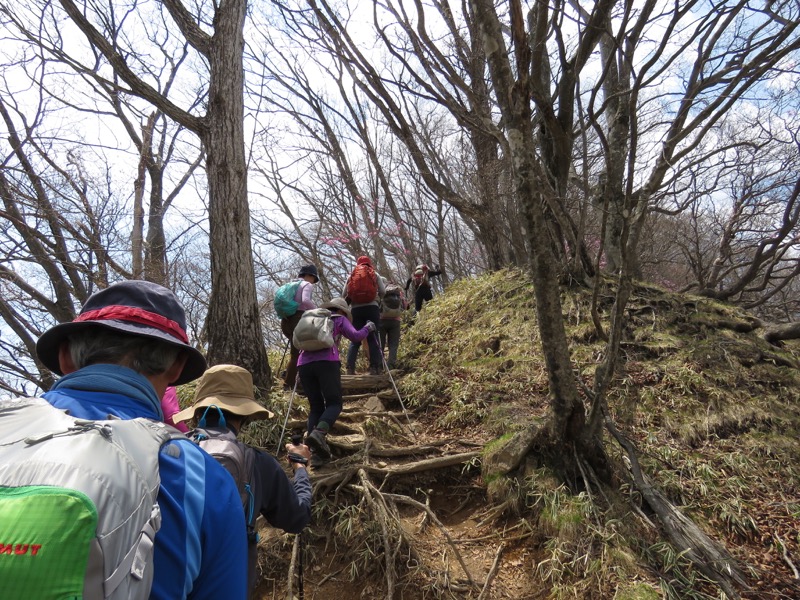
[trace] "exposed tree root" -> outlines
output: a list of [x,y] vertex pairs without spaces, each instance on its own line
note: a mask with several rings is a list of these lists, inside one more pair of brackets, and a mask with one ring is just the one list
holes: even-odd
[[480,455],[479,451],[468,452],[434,458],[383,468],[365,464],[346,467],[328,475],[323,475],[314,479],[314,486],[315,494],[329,489],[335,486],[340,486],[352,479],[356,472],[361,469],[370,474],[387,478],[391,476],[400,476],[448,467],[468,462]]
[[[472,592],[480,589],[469,570],[455,540],[430,506],[406,495],[385,491],[387,481],[395,477],[462,465],[479,456],[478,450],[463,453],[420,460],[405,464],[382,468],[366,463],[339,468],[331,474],[319,473],[313,479],[315,496],[335,490],[332,504],[339,507],[341,494],[356,495],[357,499],[348,503],[359,505],[358,511],[367,511],[370,516],[356,519],[362,523],[370,523],[361,534],[371,536],[374,540],[366,544],[372,547],[379,546],[383,552],[379,553],[385,588],[380,595],[386,600],[397,597],[399,587],[405,576],[400,573],[401,565],[422,563],[415,534],[410,532],[401,519],[399,505],[406,505],[421,512],[420,532],[430,523],[435,526],[447,542],[450,551],[445,551],[442,559],[445,565],[435,567],[434,572],[445,579],[436,585],[452,592],[459,588]],[[449,572],[448,557],[457,559],[465,578],[454,580]],[[438,450],[438,445],[412,448],[412,452]],[[364,445],[364,453],[367,460],[374,450],[366,439]],[[483,584],[483,590],[488,590],[492,584],[490,580]],[[492,576],[496,575],[499,564],[499,554]],[[294,572],[295,558],[293,554],[290,575]]]
[[630,461],[630,470],[636,488],[659,519],[670,540],[706,577],[716,582],[729,598],[737,600],[741,597],[737,589],[749,589],[744,575],[737,565],[735,560],[722,545],[709,537],[691,520],[681,512],[652,484],[641,470],[634,445],[619,432],[610,418],[606,417],[606,427],[612,435],[624,448]]
[[384,496],[398,502],[406,503],[416,507],[425,512],[428,518],[436,524],[442,532],[463,570],[470,585],[475,585],[472,577],[465,563],[452,538],[446,528],[427,504],[421,503],[407,496],[394,494],[384,494]]
[[461,555],[447,530],[428,506],[404,495],[381,492],[372,482],[364,469],[358,469],[357,474],[360,483],[348,486],[362,495],[372,514],[372,521],[379,525],[382,545],[384,549],[384,572],[386,580],[386,600],[390,600],[395,596],[394,592],[398,578],[396,568],[401,550],[407,546],[410,554],[417,556],[414,539],[406,533],[402,525],[396,503],[408,504],[424,512],[426,516],[440,528],[470,583],[474,587],[473,579]]
[[488,574],[486,580],[477,600],[483,600],[487,595],[491,585],[499,569],[499,564],[501,556],[505,549],[505,545],[501,543],[498,548],[492,565]]
[[[361,485],[356,489],[360,489],[371,508],[375,519],[380,525],[385,556],[384,568],[386,580],[386,600],[392,600],[394,596],[395,581],[396,577],[395,564],[404,536],[402,528],[399,524],[399,519],[387,505],[383,494],[373,486],[366,473],[363,469],[358,469],[358,475]],[[395,543],[392,538],[392,532],[400,532]]]

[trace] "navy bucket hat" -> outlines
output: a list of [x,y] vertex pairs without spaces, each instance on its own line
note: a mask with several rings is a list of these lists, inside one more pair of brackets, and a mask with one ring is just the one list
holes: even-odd
[[171,290],[152,282],[133,280],[114,284],[91,295],[82,308],[79,315],[71,322],[56,325],[43,333],[38,340],[36,346],[37,356],[44,365],[55,373],[62,375],[58,359],[59,348],[69,335],[91,327],[99,327],[156,339],[185,350],[188,357],[183,370],[173,385],[180,385],[196,379],[205,371],[207,364],[203,355],[188,343],[184,310],[177,297]]
[[305,275],[311,275],[315,279],[314,283],[317,283],[319,280],[318,271],[316,266],[312,264],[308,265],[301,267],[297,277],[302,277]]

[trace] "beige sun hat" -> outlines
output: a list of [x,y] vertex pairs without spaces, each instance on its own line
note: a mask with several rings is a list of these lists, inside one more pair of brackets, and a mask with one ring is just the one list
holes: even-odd
[[173,417],[174,422],[187,421],[193,418],[199,409],[211,406],[216,406],[233,414],[255,420],[273,418],[274,414],[255,401],[252,376],[249,371],[239,366],[227,364],[222,364],[211,367],[204,372],[197,385],[195,393],[195,401],[192,406],[177,413]]
[[331,299],[331,300],[320,305],[320,308],[331,309],[331,308],[339,310],[348,318],[348,320],[352,321],[352,314],[349,306],[344,298],[339,297]]

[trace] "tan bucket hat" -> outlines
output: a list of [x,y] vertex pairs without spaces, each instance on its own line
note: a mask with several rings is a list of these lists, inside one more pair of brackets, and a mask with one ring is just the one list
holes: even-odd
[[249,371],[239,366],[227,364],[222,364],[211,367],[204,372],[197,385],[195,393],[195,401],[192,406],[177,413],[173,417],[174,422],[187,421],[193,418],[198,410],[205,407],[216,406],[233,414],[255,420],[273,418],[274,414],[255,401],[252,376]]
[[335,309],[341,311],[348,319],[348,320],[352,321],[352,314],[349,306],[344,298],[338,297],[339,298],[334,298],[327,302],[321,304],[319,308],[331,309]]

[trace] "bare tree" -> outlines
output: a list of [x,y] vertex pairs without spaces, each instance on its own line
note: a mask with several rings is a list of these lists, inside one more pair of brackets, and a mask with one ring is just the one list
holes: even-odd
[[[462,248],[449,242],[444,228],[459,216],[421,183],[404,147],[381,124],[380,115],[355,84],[347,85],[348,78],[339,65],[305,64],[295,55],[266,52],[253,58],[268,76],[272,86],[258,90],[260,101],[291,120],[295,127],[276,145],[277,135],[267,129],[254,147],[253,167],[265,183],[264,203],[273,205],[281,212],[284,225],[270,216],[274,211],[255,212],[254,231],[258,239],[270,239],[299,257],[324,265],[321,286],[327,294],[333,281],[339,281],[332,288],[337,293],[356,256],[366,254],[372,256],[380,272],[399,281],[419,262],[432,259],[445,265],[463,262],[455,258]],[[466,163],[455,157],[443,168],[450,171],[463,170]],[[431,133],[427,140],[431,148],[443,144],[444,136]],[[437,131],[438,119],[427,131]],[[320,77],[329,82],[329,86],[320,86]],[[419,115],[419,122],[435,117]],[[281,45],[272,39],[269,47]],[[276,27],[262,27],[272,32]],[[287,128],[285,119],[280,127]]]
[[0,361],[9,378],[0,382],[0,388],[19,393],[27,381],[42,389],[49,389],[54,377],[42,364],[32,365],[37,336],[54,321],[71,321],[76,316],[76,307],[99,287],[104,287],[117,277],[129,275],[125,260],[128,256],[127,244],[121,235],[122,203],[106,186],[112,174],[106,169],[107,181],[87,177],[83,158],[75,151],[67,155],[67,163],[64,167],[54,161],[47,140],[35,137],[35,126],[42,112],[35,114],[33,123],[27,123],[23,115],[0,94],[0,114],[6,131],[8,146],[0,171],[0,219],[2,223],[0,271],[3,292],[0,298],[0,315],[19,342],[4,339],[4,353]]
[[[500,144],[484,79],[485,61],[481,46],[456,24],[445,5],[436,4],[440,11],[439,22],[450,29],[451,40],[443,46],[424,30],[424,19],[419,19],[420,27],[414,27],[399,4],[385,3],[376,8],[374,35],[387,55],[383,65],[371,59],[362,43],[365,30],[362,23],[356,36],[349,31],[347,7],[336,7],[324,1],[307,3],[312,12],[286,9],[286,23],[294,37],[303,39],[335,60],[342,73],[333,76],[340,86],[345,77],[358,91],[358,95],[375,108],[383,125],[404,144],[417,176],[438,200],[454,207],[479,235],[490,266],[498,268],[519,259],[519,252],[511,246],[518,239],[507,232],[518,229],[516,205],[510,197],[502,194],[501,183],[509,168],[499,150]],[[448,155],[455,149],[460,150],[470,166],[477,165],[478,171],[468,188],[454,180]],[[449,142],[443,155],[435,142],[446,115],[448,123],[445,128],[454,132],[462,144]],[[386,29],[379,21],[378,11],[396,20]],[[356,108],[347,119],[355,117]]]
[[[588,110],[603,149],[605,166],[599,176],[597,203],[605,209],[608,222],[605,244],[608,269],[616,273],[627,259],[633,275],[640,275],[637,249],[648,213],[659,208],[664,192],[695,176],[697,171],[726,161],[724,155],[732,147],[715,134],[715,128],[730,115],[733,107],[753,102],[746,94],[759,88],[766,98],[765,82],[779,76],[788,57],[799,49],[795,9],[791,3],[769,3],[765,9],[749,3],[723,3],[710,10],[696,2],[682,3],[663,13],[655,2],[649,2],[637,9],[628,6],[619,16],[619,24],[612,27],[611,13],[603,27],[607,33],[601,39],[603,77],[601,94],[593,94]],[[656,23],[666,31],[663,39],[650,50],[642,34]],[[682,79],[680,88],[666,95],[649,91],[669,84],[678,74]],[[653,165],[639,186],[636,171],[643,160]],[[687,195],[679,194],[666,196],[685,203]],[[647,51],[640,62],[635,57]],[[734,143],[748,144],[744,138]],[[773,108],[780,105],[771,99]]]
[[[271,378],[261,333],[251,248],[243,124],[243,32],[247,2],[235,0],[217,5],[198,5],[191,8],[177,0],[166,0],[151,11],[145,4],[127,8],[124,19],[114,4],[79,6],[71,0],[60,0],[61,13],[49,2],[34,2],[24,5],[1,3],[0,9],[37,48],[47,50],[43,38],[57,34],[65,18],[81,31],[88,46],[75,49],[68,57],[72,64],[86,71],[110,72],[105,84],[116,94],[135,96],[148,102],[172,120],[198,136],[205,150],[209,197],[211,292],[207,322],[208,358],[211,363],[228,362],[239,364],[251,371],[258,386],[268,390]],[[196,72],[192,79],[199,94],[158,88],[159,69],[154,68],[147,53],[142,51],[140,31],[152,31],[177,46],[188,45],[195,54],[186,58],[196,70],[203,68],[208,85]],[[176,30],[184,37],[182,42],[174,42]],[[196,104],[197,97],[204,97],[202,107]],[[181,106],[180,99],[188,97],[188,105]],[[181,56],[179,52],[165,60]]]
[[751,309],[764,305],[775,294],[800,272],[800,260],[797,256],[800,210],[800,179],[798,175],[798,148],[781,144],[778,156],[759,152],[760,148],[754,144],[749,146],[738,146],[733,154],[736,167],[728,171],[727,177],[718,179],[714,197],[698,198],[700,227],[695,230],[701,236],[693,247],[707,251],[688,256],[688,262],[693,265],[694,280],[686,288],[704,296],[734,302]]

